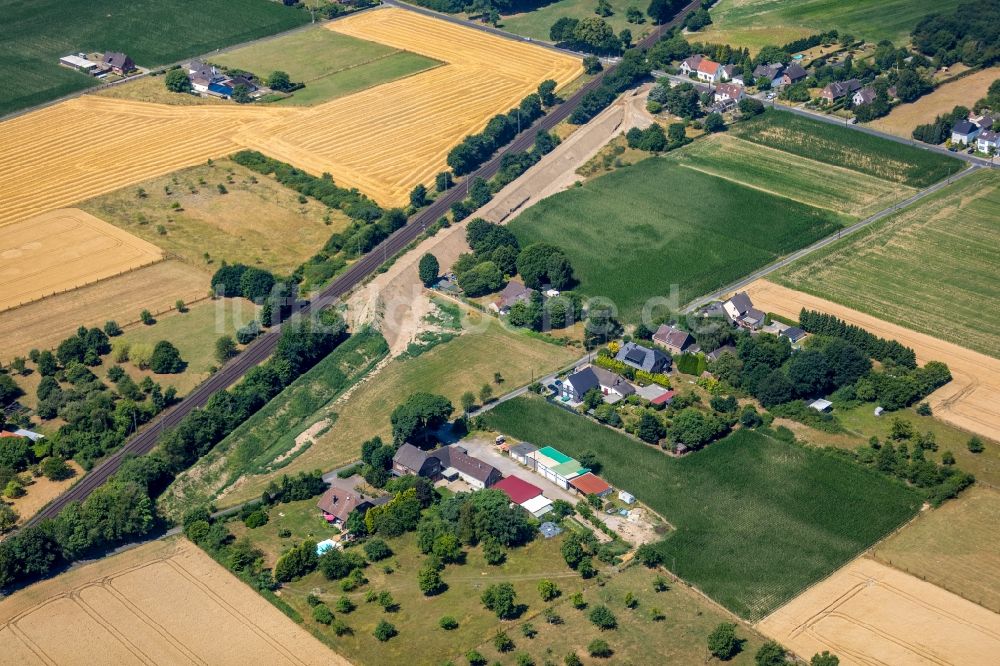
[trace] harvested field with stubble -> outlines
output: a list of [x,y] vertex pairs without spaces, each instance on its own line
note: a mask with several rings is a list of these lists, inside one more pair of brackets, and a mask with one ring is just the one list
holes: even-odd
[[1000,616],[973,603],[924,581],[866,558],[859,558],[810,589],[756,625],[758,630],[803,656],[827,650],[837,655],[842,666],[896,664],[959,666],[994,663],[1000,648]]
[[882,337],[895,340],[914,349],[919,363],[935,360],[947,363],[953,376],[952,381],[931,394],[927,401],[932,407],[934,416],[964,430],[995,440],[1000,429],[1000,360],[976,352],[949,342],[893,324],[834,302],[764,280],[758,280],[746,288],[756,307],[765,311],[796,319],[802,308],[829,313]]
[[167,260],[94,284],[46,298],[15,309],[0,313],[0,361],[8,362],[15,356],[26,355],[31,348],[51,348],[74,333],[80,325],[101,326],[110,318],[123,326],[138,321],[141,310],[148,309],[153,313],[162,312],[174,307],[176,300],[180,299],[189,304],[208,296],[210,276],[180,262]]
[[163,260],[163,253],[158,247],[79,209],[61,209],[41,214],[19,223],[0,227],[0,311],[13,308],[157,262]]
[[466,135],[481,130],[489,118],[514,106],[548,77],[563,85],[574,79],[583,68],[577,59],[404,10],[387,8],[364,12],[329,24],[331,30],[426,56],[447,63],[436,68],[308,108],[234,105],[176,106],[86,95],[0,123],[0,227],[55,207],[67,205],[250,147],[318,175],[328,171],[339,185],[358,188],[384,205],[404,205],[415,183],[429,183],[445,165],[446,153]]
[[994,66],[964,77],[958,80],[944,84],[931,93],[912,103],[899,105],[893,108],[891,114],[867,124],[872,128],[910,139],[913,130],[918,124],[932,123],[936,116],[950,113],[955,106],[959,105],[971,108],[977,100],[985,96],[989,85],[1000,77],[1000,66]]
[[124,663],[294,664],[349,664],[345,659],[335,654],[186,539],[173,539],[149,543],[18,591],[0,603],[0,661],[21,664]]
[[915,189],[844,168],[834,166],[724,134],[715,134],[695,143],[681,151],[676,151],[668,156],[683,166],[700,171],[813,206],[831,210],[858,218],[863,218],[913,194]]
[[990,610],[1000,613],[1000,551],[997,547],[997,536],[1000,531],[1000,491],[978,484],[963,492],[959,498],[948,502],[939,508],[923,512],[917,519],[876,547],[873,555],[875,559],[953,592]]

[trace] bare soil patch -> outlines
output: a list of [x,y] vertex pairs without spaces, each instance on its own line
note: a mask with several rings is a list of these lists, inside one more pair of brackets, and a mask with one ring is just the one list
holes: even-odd
[[185,539],[174,539],[150,543],[21,590],[0,603],[0,649],[5,661],[22,664],[121,663],[298,664],[349,664],[330,650]]
[[942,589],[867,558],[859,558],[798,597],[756,625],[758,630],[803,656],[827,650],[838,655],[843,666],[893,664],[960,665],[992,663],[1000,647],[1000,616]]
[[880,336],[896,340],[914,349],[919,363],[935,360],[947,363],[953,376],[952,381],[929,396],[928,401],[931,405],[935,416],[962,429],[996,440],[1000,429],[1000,360],[984,355],[945,341],[895,325],[827,300],[780,286],[765,280],[759,280],[746,288],[757,308],[796,319],[803,308],[829,313]]
[[54,499],[82,478],[84,472],[82,467],[72,459],[66,462],[76,473],[73,477],[60,481],[53,481],[43,476],[32,479],[32,483],[26,488],[27,494],[20,498],[8,500],[14,509],[19,515],[19,524],[22,524],[33,516],[49,502]]

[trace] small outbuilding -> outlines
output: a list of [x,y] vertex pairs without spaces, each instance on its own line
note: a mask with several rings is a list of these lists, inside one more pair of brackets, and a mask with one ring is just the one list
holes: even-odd
[[829,412],[832,407],[832,403],[828,400],[824,399],[818,399],[809,404],[809,407],[819,412],[824,413]]
[[635,503],[636,499],[633,495],[621,489],[618,494],[618,499],[623,502],[630,505]]
[[590,472],[577,476],[568,481],[576,490],[585,495],[589,495],[593,494],[599,497],[604,497],[612,492],[612,487],[599,477]]
[[553,502],[543,495],[540,495],[520,504],[522,507],[536,518],[538,518],[552,510]]
[[511,457],[523,465],[529,465],[528,456],[539,448],[527,442],[523,442],[509,448],[509,452]]
[[542,489],[516,476],[507,476],[493,485],[493,489],[501,490],[508,496],[513,503],[520,505],[542,494]]

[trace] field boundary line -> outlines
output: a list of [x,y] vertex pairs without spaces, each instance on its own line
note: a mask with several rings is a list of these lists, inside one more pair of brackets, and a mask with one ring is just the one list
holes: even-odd
[[971,162],[968,167],[917,192],[913,195],[872,215],[817,241],[810,245],[785,256],[735,282],[689,302],[681,311],[689,314],[699,307],[740,289],[816,251],[841,240],[888,216],[901,212],[923,199],[978,171],[982,166]]
[[140,661],[148,664],[155,665],[155,661],[138,646],[130,640],[111,622],[95,608],[83,599],[82,595],[83,591],[91,588],[98,589],[106,589],[101,581],[96,581],[90,585],[75,589],[70,592],[67,598],[73,603],[88,617],[106,631],[115,639],[129,652]]

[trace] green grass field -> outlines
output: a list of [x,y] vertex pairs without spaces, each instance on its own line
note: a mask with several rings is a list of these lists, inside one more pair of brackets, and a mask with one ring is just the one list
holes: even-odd
[[[605,567],[606,584],[598,585],[596,578],[586,581],[566,566],[559,552],[562,536],[547,540],[540,537],[524,547],[509,550],[506,563],[497,567],[485,564],[481,548],[467,548],[466,562],[447,566],[442,575],[449,588],[439,596],[425,597],[418,589],[417,572],[426,560],[417,547],[415,535],[409,534],[387,541],[394,555],[365,569],[369,583],[346,595],[358,606],[349,614],[334,613],[353,630],[353,634],[338,638],[330,628],[314,622],[305,597],[313,591],[332,608],[343,594],[337,581],[328,581],[318,572],[284,586],[280,597],[301,614],[306,628],[352,662],[363,666],[401,663],[434,666],[444,663],[466,664],[465,653],[475,648],[493,663],[510,663],[518,652],[530,653],[539,666],[549,659],[560,663],[569,651],[583,655],[596,630],[585,612],[573,608],[568,597],[579,591],[590,606],[602,603],[612,609],[618,619],[619,629],[601,633],[615,651],[613,663],[697,663],[703,659],[706,636],[726,617],[717,608],[681,586],[654,593],[652,585],[656,573],[638,565],[619,573]],[[238,537],[247,534],[265,553],[265,563],[271,567],[282,552],[306,539],[320,540],[332,534],[311,500],[281,504],[271,510],[268,525],[251,530],[235,520],[227,525]],[[502,623],[481,604],[480,597],[485,586],[500,582],[512,582],[519,602],[528,606],[519,619]],[[749,664],[762,639],[748,629],[740,628],[738,635],[748,641],[741,654],[727,664]],[[376,604],[363,602],[367,592],[389,590],[400,609],[387,614]],[[384,643],[376,641],[371,632],[382,618],[396,625],[400,635]],[[492,645],[492,639],[498,629],[506,631],[516,644],[515,653],[499,654]],[[538,580],[553,580],[563,594],[549,603],[542,602],[537,591]],[[563,621],[560,625],[548,625],[540,615],[546,607],[553,607]],[[437,624],[443,615],[455,616],[459,627],[446,632]],[[627,611],[623,600],[629,591],[638,599],[638,608]],[[524,637],[520,627],[529,622],[538,633],[532,640]],[[653,607],[665,614],[667,619],[658,623],[650,618]],[[278,533],[287,529],[292,536],[282,538]]]
[[227,52],[209,59],[216,64],[248,70],[265,77],[275,70],[285,70],[294,82],[304,82],[307,86],[279,103],[294,105],[315,104],[421,71],[440,64],[436,60],[377,43],[334,32],[321,26],[311,28]]
[[872,41],[888,39],[902,46],[909,42],[909,35],[916,23],[925,15],[934,12],[947,12],[959,4],[959,0],[853,0],[846,2],[839,0],[721,0],[709,11],[714,24],[697,34],[697,40],[749,48],[755,52],[765,45],[781,45],[798,38],[833,29]]
[[[595,16],[596,0],[559,0],[551,3],[541,3],[538,8],[517,14],[503,16],[500,25],[501,29],[538,40],[550,42],[549,29],[558,19],[564,17],[582,19]],[[630,29],[635,40],[653,28],[648,16],[643,24],[631,24],[626,21],[626,9],[633,5],[644,12],[649,4],[630,0],[609,0],[614,12],[612,16],[602,18],[610,24],[616,35],[623,29]]]
[[669,568],[745,619],[757,620],[796,595],[805,587],[833,571],[916,513],[920,506],[919,494],[881,475],[810,448],[784,443],[755,432],[739,431],[697,453],[676,460],[656,449],[632,440],[612,430],[534,398],[518,398],[495,407],[485,417],[490,427],[519,439],[552,446],[574,457],[592,449],[602,465],[601,475],[612,485],[630,491],[678,529],[660,545]]
[[757,144],[725,134],[718,134],[696,142],[683,150],[672,153],[668,156],[684,166],[810,205],[861,218],[865,217],[913,194],[914,189],[844,168],[839,168],[790,153]]
[[731,131],[736,137],[817,161],[877,177],[885,180],[918,188],[925,187],[961,170],[964,165],[957,159],[835,125],[786,112],[770,111],[748,121],[736,124]]
[[309,13],[266,0],[205,0],[194,5],[183,0],[120,2],[116,0],[95,0],[87,2],[0,0],[0,115],[47,101],[96,84],[95,79],[59,66],[58,58],[70,53],[100,51],[125,51],[138,65],[150,67],[167,64],[215,49],[287,30],[308,22]]
[[1000,300],[995,289],[1000,280],[1000,266],[995,257],[1000,241],[1000,173],[982,170],[921,201],[918,205],[876,223],[861,232],[797,262],[777,273],[778,283],[808,292],[907,327],[1000,358]]
[[616,304],[624,321],[637,321],[644,303],[652,297],[670,297],[672,284],[679,287],[679,306],[725,285],[782,256],[836,231],[851,218],[737,184],[731,181],[683,167],[671,159],[651,158],[540,201],[509,224],[523,246],[540,240],[556,244],[566,251],[585,295],[607,297]]

